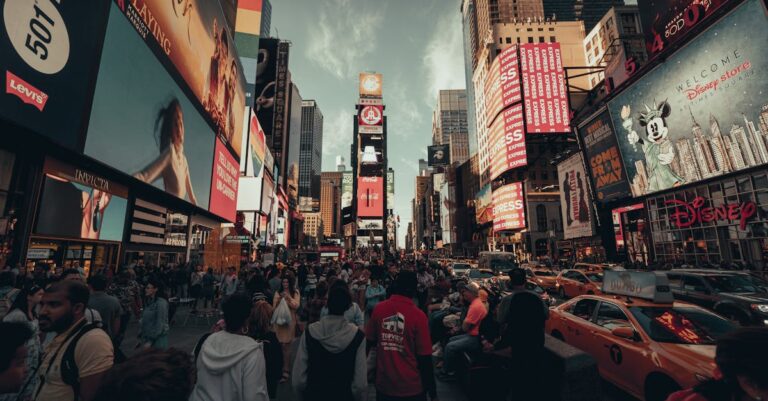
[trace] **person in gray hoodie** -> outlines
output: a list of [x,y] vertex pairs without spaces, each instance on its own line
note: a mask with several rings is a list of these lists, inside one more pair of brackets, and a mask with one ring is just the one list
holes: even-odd
[[348,401],[365,401],[367,393],[367,372],[365,342],[365,335],[358,327],[345,319],[344,312],[352,305],[352,297],[347,286],[334,285],[329,292],[327,305],[329,313],[317,322],[310,324],[301,338],[293,368],[292,384],[297,393],[301,395],[304,401],[323,401],[327,400]]
[[249,321],[251,312],[251,299],[244,294],[236,293],[224,301],[223,310],[226,329],[212,334],[202,340],[200,351],[196,353],[197,379],[190,401],[269,401],[266,379],[266,370],[262,344],[248,336]]

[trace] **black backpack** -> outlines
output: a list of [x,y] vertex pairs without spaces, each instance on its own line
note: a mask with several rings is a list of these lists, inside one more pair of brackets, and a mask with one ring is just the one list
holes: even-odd
[[96,325],[90,323],[83,326],[74,336],[68,345],[62,357],[61,364],[61,377],[63,382],[72,388],[75,396],[74,401],[79,400],[80,394],[79,369],[75,360],[75,350],[79,340],[87,333],[95,329],[100,328]]

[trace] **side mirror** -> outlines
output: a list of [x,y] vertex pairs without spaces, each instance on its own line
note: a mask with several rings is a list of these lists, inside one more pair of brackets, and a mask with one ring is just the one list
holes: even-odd
[[614,336],[634,341],[636,338],[636,333],[632,327],[624,326],[618,327],[613,329],[611,333]]

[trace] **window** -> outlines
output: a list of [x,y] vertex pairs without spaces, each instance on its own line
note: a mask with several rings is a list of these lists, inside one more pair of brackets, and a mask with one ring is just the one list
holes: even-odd
[[538,231],[542,232],[547,231],[547,214],[545,205],[540,204],[536,206],[537,224]]
[[707,288],[703,281],[700,277],[692,276],[683,276],[683,288],[685,291],[698,292],[705,292]]
[[556,37],[554,36],[550,36],[550,42],[554,43],[555,41],[556,43]]
[[612,330],[618,327],[631,327],[627,317],[621,309],[617,305],[610,303],[602,302],[599,307],[596,317],[596,324],[610,330]]
[[545,38],[544,36],[540,36],[539,39],[539,43],[545,43]]
[[667,275],[669,283],[671,289],[680,289],[682,280],[681,281],[681,276],[678,274],[669,274]]
[[507,44],[511,44],[512,43],[511,38],[512,37],[506,37],[506,42]]
[[534,38],[532,37],[528,37],[528,43],[534,43]]
[[573,315],[582,319],[587,320],[591,320],[595,309],[597,305],[597,301],[592,299],[582,299],[574,304],[570,312]]

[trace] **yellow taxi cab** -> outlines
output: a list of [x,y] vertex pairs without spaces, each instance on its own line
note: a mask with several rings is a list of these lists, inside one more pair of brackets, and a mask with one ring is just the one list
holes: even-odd
[[557,291],[557,278],[558,274],[552,270],[547,268],[527,267],[524,269],[529,280],[534,282],[543,288],[547,291]]
[[579,296],[551,310],[546,326],[547,333],[591,355],[596,360],[601,377],[634,396],[645,401],[664,401],[670,393],[683,388],[689,388],[713,377],[716,366],[714,362],[716,339],[735,328],[732,322],[695,305],[674,301],[666,276],[652,272],[605,271],[603,287],[604,295],[587,295]]
[[603,271],[592,271],[568,269],[561,272],[557,277],[555,285],[555,289],[561,298],[568,298],[580,295],[587,295],[600,294],[603,280]]

